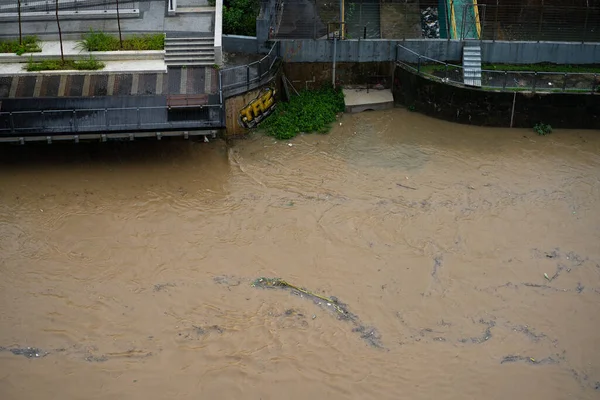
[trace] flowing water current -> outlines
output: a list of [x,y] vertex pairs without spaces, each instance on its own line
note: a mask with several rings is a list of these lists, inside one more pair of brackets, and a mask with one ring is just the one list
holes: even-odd
[[[557,131],[543,138],[528,130],[492,129],[451,124],[397,109],[344,116],[328,135],[303,135],[289,142],[257,135],[234,144],[174,141],[11,147],[0,148],[0,399],[424,399],[600,399],[600,135],[595,131]],[[287,287],[256,287],[251,284],[259,277],[280,278],[310,294]]]

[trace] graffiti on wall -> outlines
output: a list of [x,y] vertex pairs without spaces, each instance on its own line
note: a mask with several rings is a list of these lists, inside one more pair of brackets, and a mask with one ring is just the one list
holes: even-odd
[[275,107],[275,97],[276,91],[272,88],[263,88],[259,93],[256,98],[249,102],[239,113],[239,123],[245,128],[250,129],[254,128],[265,118],[272,113]]

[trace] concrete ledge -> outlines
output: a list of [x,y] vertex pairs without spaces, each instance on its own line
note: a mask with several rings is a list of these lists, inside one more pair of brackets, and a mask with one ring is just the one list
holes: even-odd
[[223,7],[223,0],[216,0],[215,8],[214,25],[214,46],[215,64],[221,66],[223,65],[223,58],[222,51],[223,53],[222,42],[222,29]]
[[[73,11],[59,10],[59,16],[61,20],[76,20],[99,19],[116,19],[116,10],[89,10]],[[22,21],[37,21],[50,20],[55,21],[55,15],[54,10],[50,12],[30,12],[22,13],[21,17]],[[140,15],[139,10],[135,9],[128,9],[119,11],[120,18],[138,18]],[[18,13],[0,13],[0,22],[17,22],[18,18]]]
[[[95,141],[118,140],[127,140],[132,141],[135,139],[154,138],[158,140],[162,137],[180,137],[184,139],[194,136],[210,136],[216,139],[217,131],[213,128],[207,128],[203,130],[175,131],[153,132],[114,133],[98,134],[93,133],[89,134],[49,135],[45,136],[24,136],[0,137],[0,143],[9,143],[24,144],[30,142],[44,142],[50,144],[55,141],[71,141],[75,142],[91,140]],[[209,140],[205,138],[205,143]]]
[[216,7],[181,7],[176,10],[177,15],[178,14],[183,13],[213,13],[216,11]]
[[380,110],[389,109],[394,107],[394,101],[392,93],[389,89],[378,90],[372,89],[368,90],[364,89],[358,89],[344,88],[343,90],[345,103],[345,112],[350,113],[356,113],[371,110]]
[[[164,60],[165,56],[165,50],[148,50],[146,51],[120,51],[98,52],[89,52],[85,51],[77,54],[68,54],[65,52],[64,58],[70,60],[76,60],[87,59],[91,56],[99,61],[120,61],[143,60]],[[54,60],[61,59],[60,54],[45,54],[41,52],[39,53],[27,53],[20,56],[13,54],[0,54],[0,63],[25,63],[32,59],[35,61],[48,60]]]

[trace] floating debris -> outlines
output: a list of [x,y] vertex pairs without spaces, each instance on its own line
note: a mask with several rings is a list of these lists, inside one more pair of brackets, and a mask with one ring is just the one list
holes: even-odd
[[28,347],[24,348],[10,348],[12,349],[4,348],[0,348],[0,350],[5,350],[9,351],[13,354],[16,355],[20,355],[24,356],[28,358],[39,358],[44,357],[49,354],[49,353],[42,350],[38,348],[32,347]]
[[[338,319],[350,321],[355,325],[353,332],[360,333],[361,338],[367,341],[372,347],[383,348],[381,341],[381,336],[376,328],[363,325],[360,321],[359,318],[348,310],[346,305],[342,303],[334,296],[326,297],[289,283],[283,279],[277,278],[266,278],[262,277],[255,280],[252,284],[253,287],[268,289],[289,289],[294,294],[312,299],[316,304],[327,307],[334,311]],[[316,319],[316,315],[313,315],[312,319]]]
[[175,287],[176,285],[172,283],[162,283],[158,284],[155,284],[153,290],[154,292],[158,292],[167,289],[171,287]]
[[526,325],[518,325],[513,328],[514,331],[522,333],[528,337],[531,341],[537,342],[542,339],[546,337],[546,335],[542,333],[540,334],[535,333],[535,332]]
[[532,357],[527,357],[514,355],[510,355],[503,358],[501,364],[512,362],[526,362],[530,364],[538,365],[545,364],[557,364],[559,361],[552,357],[548,357],[541,359],[536,359]]
[[476,344],[480,344],[485,342],[489,340],[492,336],[491,329],[496,326],[496,322],[492,320],[486,322],[483,318],[478,321],[480,324],[487,325],[485,332],[479,337],[475,337],[458,339],[460,343],[466,343],[470,342]]

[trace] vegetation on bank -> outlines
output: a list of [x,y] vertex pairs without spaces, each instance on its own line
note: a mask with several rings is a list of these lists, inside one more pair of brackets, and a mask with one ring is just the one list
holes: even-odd
[[41,52],[41,48],[39,45],[38,37],[34,36],[24,36],[20,44],[18,39],[10,40],[0,41],[0,53],[14,53],[18,55],[21,55],[25,53]]
[[542,63],[538,64],[482,64],[482,70],[501,71],[507,71],[540,72],[585,73],[600,73],[600,65],[577,65],[561,64]]
[[324,87],[318,90],[305,90],[300,92],[299,95],[292,97],[288,103],[284,102],[278,103],[274,112],[260,125],[265,129],[267,134],[281,140],[292,138],[300,133],[309,133],[313,132],[326,133],[330,130],[331,124],[335,122],[337,113],[343,112],[345,108],[344,97],[341,89],[336,89],[332,87]]
[[27,62],[26,70],[31,72],[36,71],[45,71],[68,70],[99,70],[104,68],[105,64],[91,57],[86,60],[49,60],[35,61],[31,59]]
[[[256,20],[260,12],[260,0],[223,0],[223,33],[227,34],[249,36],[256,36]],[[215,6],[215,0],[208,0],[209,5]]]
[[[543,63],[539,64],[482,64],[482,70],[504,72],[502,71],[515,72],[521,72],[576,73],[600,73],[600,65],[578,65],[558,64]],[[446,65],[436,63],[434,64],[422,64],[420,67],[420,72],[428,74],[432,74],[436,72],[446,72]],[[456,64],[448,63],[447,68],[449,73],[456,72],[462,73],[460,64]]]
[[551,125],[542,123],[541,122],[533,126],[534,131],[539,135],[543,135],[544,136],[549,134],[553,132]]
[[99,51],[142,50],[164,50],[164,33],[136,35],[122,39],[122,47],[118,36],[110,35],[104,32],[91,30],[82,36],[82,40],[78,43],[80,48],[87,51]]

